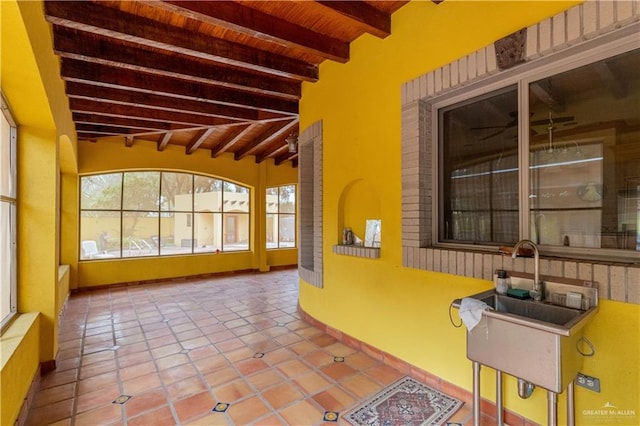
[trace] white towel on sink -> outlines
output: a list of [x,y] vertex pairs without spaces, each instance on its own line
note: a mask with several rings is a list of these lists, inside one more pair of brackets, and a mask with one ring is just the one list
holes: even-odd
[[459,310],[459,315],[461,319],[470,332],[480,321],[482,316],[482,312],[488,309],[493,309],[484,302],[478,299],[466,297],[462,299]]

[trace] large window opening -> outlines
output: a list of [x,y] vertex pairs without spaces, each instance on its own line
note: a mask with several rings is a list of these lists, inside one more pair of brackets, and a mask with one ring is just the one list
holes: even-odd
[[636,49],[609,56],[583,60],[576,66],[549,67],[506,82],[507,86],[473,98],[452,104],[437,105],[439,169],[437,240],[442,243],[498,245],[515,243],[519,238],[529,238],[545,247],[549,252],[585,254],[607,250],[613,255],[640,251],[640,73],[640,50]]
[[266,233],[267,231],[266,245],[267,249],[286,248],[292,248],[296,246],[296,185],[285,185],[281,186],[266,188]]
[[249,250],[250,192],[248,187],[207,176],[163,171],[127,171],[81,177],[81,190],[80,213],[81,260],[173,255],[226,251]]
[[16,196],[17,180],[16,163],[17,129],[3,95],[1,97],[0,132],[0,286],[0,307],[1,329],[3,330],[17,312],[17,286],[16,277],[17,266],[16,245],[17,225],[16,221],[17,213],[17,201]]
[[442,187],[440,237],[445,242],[453,241],[471,243],[509,243],[518,239],[518,204],[519,196],[518,173],[518,97],[516,85],[441,110],[439,124],[441,135],[442,156],[441,167],[443,171],[441,178]]

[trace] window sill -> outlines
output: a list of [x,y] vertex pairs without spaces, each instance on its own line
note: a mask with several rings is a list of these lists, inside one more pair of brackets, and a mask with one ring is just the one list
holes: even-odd
[[365,247],[361,245],[348,245],[338,244],[333,246],[333,252],[337,254],[351,256],[366,258],[376,259],[380,257],[380,248]]

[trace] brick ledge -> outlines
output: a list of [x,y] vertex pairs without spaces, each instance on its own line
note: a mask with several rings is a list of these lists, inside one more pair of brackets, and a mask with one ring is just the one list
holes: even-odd
[[334,253],[342,255],[346,255],[372,259],[380,257],[380,248],[365,247],[361,245],[349,245],[339,244],[332,247]]

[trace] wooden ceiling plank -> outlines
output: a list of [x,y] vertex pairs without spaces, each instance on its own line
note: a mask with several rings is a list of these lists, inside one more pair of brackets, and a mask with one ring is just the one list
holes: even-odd
[[134,117],[178,124],[188,124],[194,127],[203,126],[211,126],[214,122],[212,117],[194,114],[150,108],[138,107],[132,105],[120,104],[112,102],[101,102],[87,99],[70,97],[69,102],[71,111],[84,113],[106,115],[116,117]]
[[45,4],[46,19],[54,24],[99,34],[113,38],[137,43],[154,48],[166,50],[243,68],[249,68],[259,72],[307,81],[318,81],[318,69],[316,65],[255,49],[242,45],[169,25],[150,19],[129,14],[97,3],[86,2],[48,1]]
[[211,149],[211,157],[215,158],[226,151],[235,144],[245,135],[251,131],[254,125],[251,124],[243,128],[240,126],[235,127],[229,130],[229,131],[222,139],[215,148]]
[[346,63],[349,59],[349,43],[331,37],[311,30],[305,27],[263,12],[246,7],[239,3],[228,1],[205,2],[201,1],[184,1],[165,1],[161,2],[153,1],[147,2],[155,7],[164,9],[191,17],[193,19],[209,23],[216,26],[291,49],[297,49],[328,59],[342,63]]
[[222,66],[209,62],[200,61],[187,56],[160,52],[142,48],[138,45],[122,42],[117,44],[110,40],[95,34],[91,34],[64,27],[54,26],[54,48],[59,57],[98,63],[106,65],[189,80],[254,93],[294,100],[298,100],[301,95],[301,86],[299,81],[288,81],[278,78],[271,78],[267,76],[261,76],[240,70]]
[[265,135],[260,135],[261,141],[252,144],[240,150],[235,153],[235,159],[239,160],[253,153],[260,148],[272,142],[281,137],[285,134],[289,132],[297,126],[300,120],[296,119],[284,124],[281,128],[267,131]]
[[195,138],[187,145],[185,151],[187,155],[189,155],[196,151],[201,144],[216,130],[212,127],[204,130]]
[[354,21],[354,25],[360,26],[367,32],[379,38],[385,38],[391,34],[391,19],[390,15],[379,10],[363,2],[359,1],[325,0],[320,0],[316,2],[326,7],[333,10],[346,17]]
[[298,102],[289,100],[273,98],[189,81],[165,76],[142,73],[131,70],[84,62],[73,59],[63,59],[61,69],[61,73],[64,80],[82,82],[104,86],[138,91],[157,96],[162,95],[181,98],[210,104],[213,109],[217,104],[221,115],[229,111],[237,118],[250,119],[250,116],[257,118],[257,113],[249,110],[254,109],[283,114],[298,114]]

